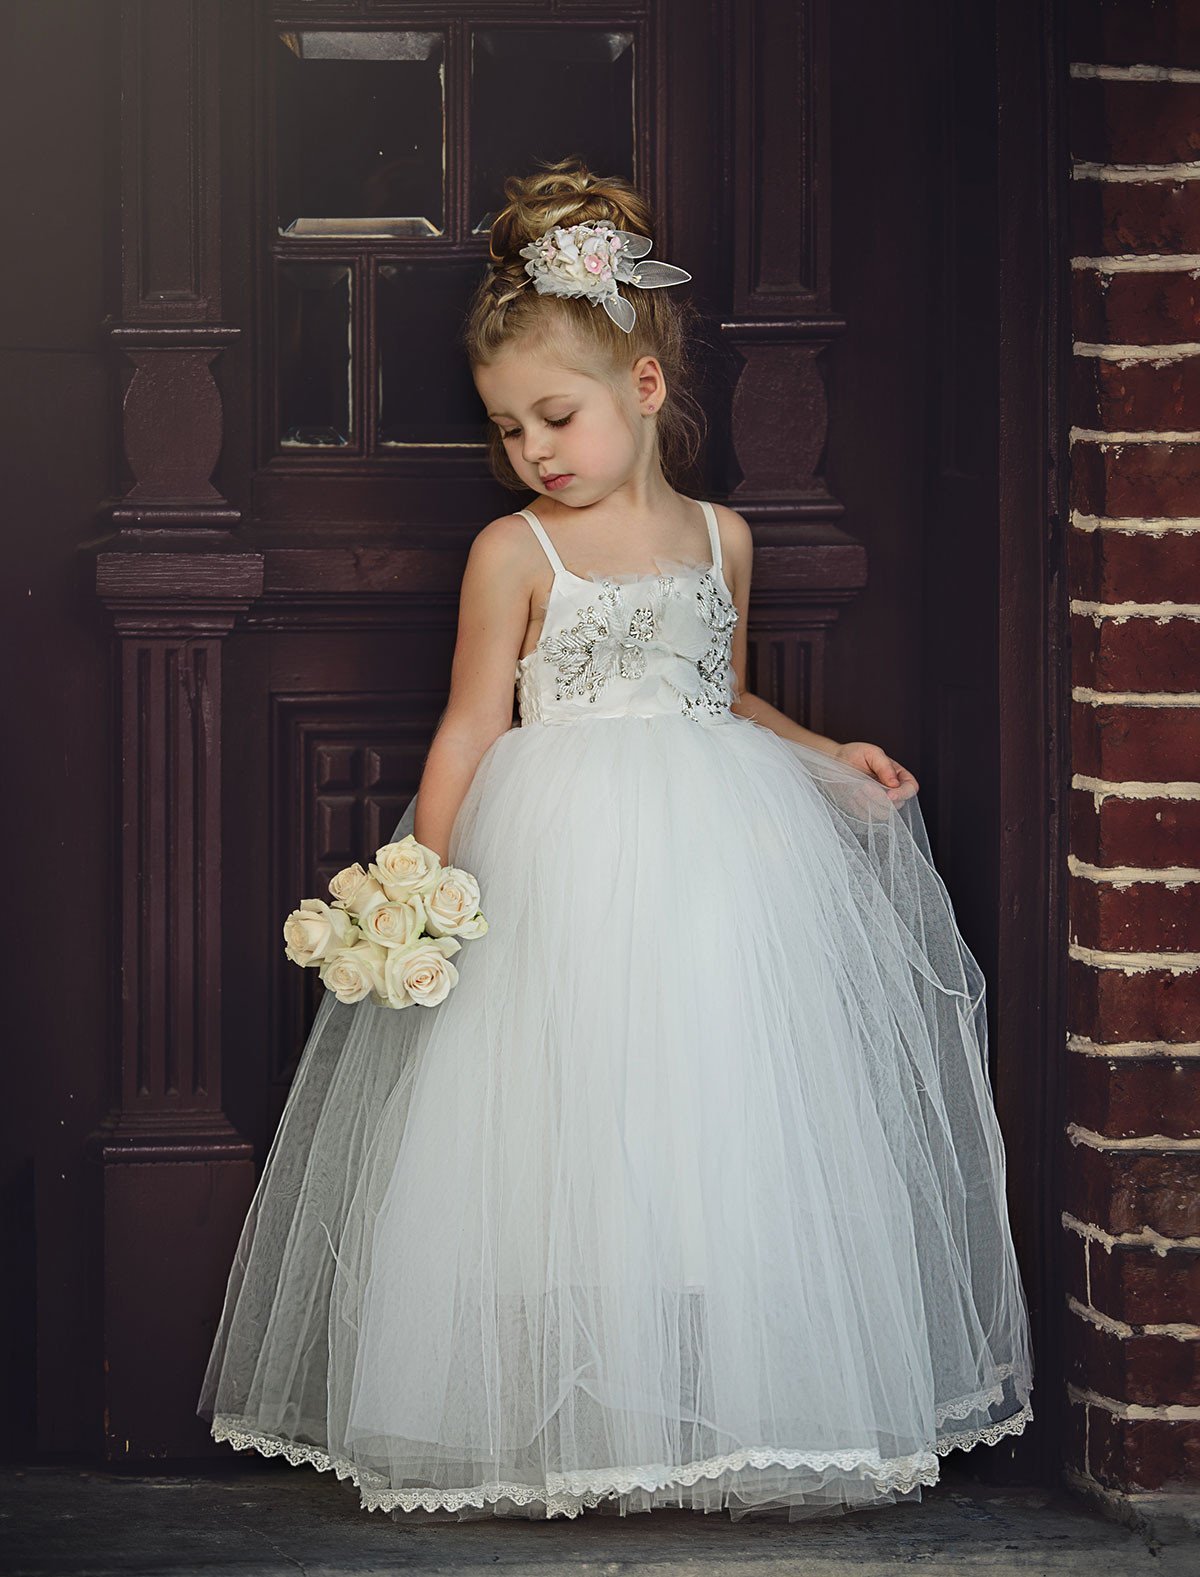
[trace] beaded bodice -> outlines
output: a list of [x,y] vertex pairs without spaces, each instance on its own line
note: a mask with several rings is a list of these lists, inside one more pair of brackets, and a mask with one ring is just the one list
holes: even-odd
[[732,634],[738,615],[722,573],[719,533],[712,504],[701,502],[709,532],[712,563],[704,565],[667,560],[654,574],[577,576],[565,568],[539,519],[529,510],[519,511],[532,526],[555,572],[539,641],[517,664],[515,677],[521,724],[567,722],[589,717],[684,715],[708,724],[732,721],[735,680],[731,660]]

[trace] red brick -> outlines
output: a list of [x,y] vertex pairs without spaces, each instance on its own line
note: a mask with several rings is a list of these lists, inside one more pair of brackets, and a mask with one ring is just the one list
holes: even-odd
[[1072,424],[1083,428],[1143,432],[1195,430],[1200,427],[1200,357],[1169,361],[1159,367],[1145,360],[1126,366],[1098,357],[1074,356],[1070,381],[1070,417]]
[[1097,705],[1078,703],[1072,707],[1072,764],[1074,772],[1111,781],[1194,781],[1200,764],[1200,707]]
[[1069,536],[1069,563],[1071,596],[1095,602],[1200,603],[1200,533],[1177,531],[1155,534],[1096,529],[1090,530],[1074,529]]
[[1081,1472],[1086,1472],[1087,1430],[1087,1419],[1088,1409],[1081,1405],[1070,1405],[1065,1409],[1064,1428],[1064,1452],[1066,1464]]
[[1119,969],[1097,968],[1077,959],[1068,959],[1068,1021],[1072,1032],[1099,1042],[1139,1040],[1195,1041],[1200,1020],[1200,971],[1176,974],[1164,969],[1127,974]]
[[1172,517],[1200,515],[1200,444],[1178,443],[1131,443],[1102,446],[1100,441],[1084,440],[1072,444],[1070,490],[1072,506],[1083,513],[1097,516]]
[[1148,1247],[1120,1245],[1108,1250],[1095,1241],[1084,1241],[1075,1231],[1064,1231],[1065,1272],[1064,1289],[1079,1301],[1136,1327],[1148,1324],[1194,1324],[1200,1307],[1200,1251],[1173,1248],[1160,1255]]
[[1101,1483],[1131,1490],[1155,1490],[1200,1483],[1200,1421],[1143,1420],[1118,1417],[1096,1405],[1088,1407],[1086,1470]]
[[1113,796],[1104,797],[1097,808],[1095,795],[1083,789],[1073,789],[1070,798],[1072,852],[1081,860],[1096,865],[1159,868],[1175,865],[1200,867],[1200,799],[1123,799]]
[[1087,1264],[1088,1244],[1077,1232],[1064,1226],[1061,1230],[1060,1272],[1063,1291],[1083,1303],[1095,1302],[1089,1296],[1087,1280]]
[[1067,1059],[1067,1118],[1107,1137],[1122,1138],[1157,1133],[1176,1139],[1200,1136],[1200,1057],[1171,1060],[1165,1057],[1111,1058],[1074,1052]]
[[[1185,269],[1100,272],[1097,268],[1080,267],[1071,269],[1071,319],[1073,340],[1084,343],[1126,345],[1156,345],[1200,340],[1200,282]],[[1092,359],[1075,357],[1076,362]]]
[[1134,617],[1097,619],[1078,613],[1071,620],[1072,683],[1101,690],[1195,693],[1200,687],[1200,619]]
[[1069,182],[1069,230],[1071,255],[1142,254],[1150,252],[1200,252],[1200,183],[1193,181],[1115,182],[1080,177]]
[[1067,54],[1069,61],[1117,65],[1154,64],[1200,67],[1200,11],[1188,4],[1098,4],[1096,0],[1068,0],[1065,13]]
[[1200,149],[1200,85],[1187,82],[1089,78],[1072,78],[1068,98],[1070,148],[1074,158],[1101,163],[1162,163],[1193,160]]
[[1174,888],[1154,882],[1136,882],[1118,887],[1113,884],[1074,876],[1068,886],[1070,937],[1086,947],[1107,951],[1200,952],[1200,883],[1190,882]]
[[1080,1221],[1097,1223],[1113,1235],[1149,1228],[1170,1239],[1200,1235],[1200,1153],[1173,1151],[1102,1151],[1085,1144],[1070,1146],[1064,1165],[1064,1208]]
[[1103,1329],[1081,1315],[1072,1315],[1067,1334],[1068,1376],[1075,1385],[1127,1403],[1145,1406],[1200,1405],[1200,1340],[1158,1335],[1122,1335]]

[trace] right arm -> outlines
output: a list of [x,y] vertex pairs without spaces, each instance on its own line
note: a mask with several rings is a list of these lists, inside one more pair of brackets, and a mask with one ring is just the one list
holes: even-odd
[[530,559],[522,550],[519,528],[527,537],[529,529],[522,517],[510,515],[491,521],[473,540],[461,582],[456,643],[452,661],[449,697],[428,752],[418,790],[413,832],[416,840],[434,850],[444,863],[449,863],[449,843],[454,821],[482,756],[494,741],[512,726],[514,669],[528,623],[532,587]]

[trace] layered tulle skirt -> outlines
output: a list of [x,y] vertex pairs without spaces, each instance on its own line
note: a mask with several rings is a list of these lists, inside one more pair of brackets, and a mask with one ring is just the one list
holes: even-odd
[[[677,716],[600,718],[512,729],[485,753],[455,821],[449,858],[479,876],[490,931],[458,953],[459,985],[434,1009],[322,1001],[243,1230],[198,1407],[217,1439],[332,1470],[358,1487],[362,1507],[418,1516],[555,1515],[672,1506],[809,1515],[920,1497],[945,1453],[1018,1433],[1032,1414],[1028,1316],[1005,1209],[1005,1160],[987,1073],[983,983],[932,863],[916,798],[896,806],[870,776],[732,714],[724,724]],[[413,830],[411,801],[395,835]]]

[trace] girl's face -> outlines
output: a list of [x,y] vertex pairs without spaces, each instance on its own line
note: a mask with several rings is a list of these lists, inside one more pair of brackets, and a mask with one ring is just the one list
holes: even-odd
[[517,476],[533,490],[575,508],[595,503],[621,486],[656,458],[653,423],[641,414],[660,403],[661,375],[653,358],[644,358],[630,369],[628,390],[549,360],[544,353],[520,349],[519,344],[508,347],[493,363],[472,369],[476,386],[490,418],[500,431],[507,456]]

